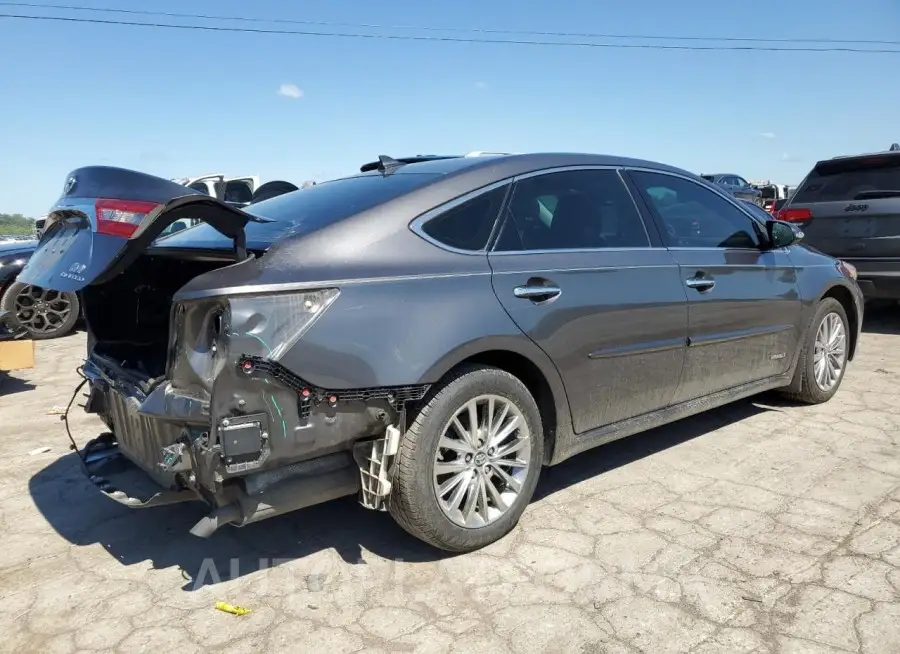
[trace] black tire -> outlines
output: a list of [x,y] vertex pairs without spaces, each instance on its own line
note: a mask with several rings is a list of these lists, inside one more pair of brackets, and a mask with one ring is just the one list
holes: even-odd
[[80,317],[80,303],[76,293],[59,293],[59,296],[64,297],[68,302],[69,310],[64,320],[44,329],[39,329],[33,326],[26,321],[20,320],[20,308],[17,304],[17,298],[33,286],[14,281],[6,290],[0,300],[0,310],[9,312],[13,324],[22,327],[27,330],[32,340],[44,340],[56,338],[69,334],[74,328]]
[[[806,404],[819,404],[830,400],[839,389],[846,371],[850,346],[850,334],[849,321],[843,306],[835,298],[825,298],[819,304],[804,337],[796,370],[791,385],[781,393],[791,400]],[[844,362],[836,383],[828,390],[822,389],[816,381],[814,366],[816,334],[828,314],[836,314],[840,319],[843,325],[845,337],[845,349]]]
[[[510,373],[493,367],[475,366],[462,368],[430,393],[401,441],[391,495],[387,504],[391,515],[408,533],[442,550],[457,553],[474,551],[500,539],[514,528],[531,499],[538,481],[543,460],[544,433],[537,404],[524,384]],[[514,404],[524,418],[529,430],[530,455],[528,467],[518,495],[508,509],[493,522],[476,528],[461,526],[451,521],[440,507],[434,486],[433,473],[440,439],[447,424],[468,401],[483,395],[496,395]]]

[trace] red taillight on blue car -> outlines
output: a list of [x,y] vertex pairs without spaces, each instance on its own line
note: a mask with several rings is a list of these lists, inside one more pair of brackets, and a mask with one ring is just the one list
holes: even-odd
[[156,209],[162,205],[152,202],[132,200],[108,199],[98,199],[95,204],[95,209],[97,221],[97,233],[126,238],[131,238],[146,218]]

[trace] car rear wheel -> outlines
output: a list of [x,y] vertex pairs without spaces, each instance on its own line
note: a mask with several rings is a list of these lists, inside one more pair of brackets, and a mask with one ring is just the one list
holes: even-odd
[[543,459],[543,433],[539,411],[533,397],[519,379],[500,369],[488,367],[469,367],[458,372],[431,394],[402,439],[389,507],[392,516],[409,533],[441,549],[453,552],[473,551],[500,539],[514,528],[534,493]]
[[825,298],[819,305],[805,337],[791,389],[784,393],[791,399],[808,404],[820,404],[832,398],[840,386],[846,369],[850,347],[849,321],[842,305],[834,298]]
[[10,312],[16,324],[26,329],[33,340],[42,340],[60,337],[71,332],[79,318],[80,304],[76,294],[54,291],[14,281],[7,289],[0,300],[0,310]]

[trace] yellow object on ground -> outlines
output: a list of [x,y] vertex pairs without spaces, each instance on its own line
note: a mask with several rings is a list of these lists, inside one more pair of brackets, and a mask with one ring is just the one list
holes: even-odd
[[240,616],[245,615],[251,613],[251,610],[243,607],[237,606],[232,605],[225,602],[218,602],[215,604],[215,608],[221,611],[229,613]]

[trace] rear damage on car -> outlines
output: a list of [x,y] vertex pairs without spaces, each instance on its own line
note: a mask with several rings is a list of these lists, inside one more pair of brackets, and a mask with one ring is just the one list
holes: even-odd
[[[332,389],[310,383],[284,362],[285,355],[342,295],[338,284],[262,292],[252,287],[217,286],[222,271],[249,266],[251,275],[266,263],[266,249],[247,242],[245,226],[261,219],[216,199],[197,194],[165,180],[120,169],[93,167],[76,170],[69,178],[62,198],[50,214],[38,249],[21,276],[30,283],[80,293],[88,332],[88,355],[81,369],[87,388],[86,412],[97,414],[109,430],[77,450],[90,480],[106,495],[131,509],[194,501],[204,502],[210,510],[190,531],[205,538],[224,524],[240,526],[357,492],[362,505],[381,510],[390,489],[390,468],[405,422],[407,403],[423,399],[428,385]],[[161,247],[158,237],[175,219],[198,218],[222,235],[228,247],[200,248]]]

